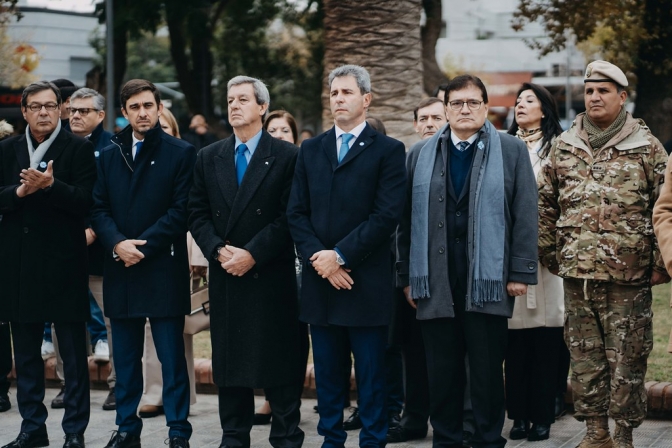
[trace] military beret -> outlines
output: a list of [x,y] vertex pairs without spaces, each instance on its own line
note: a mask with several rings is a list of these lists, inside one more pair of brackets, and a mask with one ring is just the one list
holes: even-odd
[[623,87],[628,86],[628,81],[626,76],[622,70],[615,65],[605,61],[597,60],[590,63],[586,68],[584,83],[591,82],[613,82]]

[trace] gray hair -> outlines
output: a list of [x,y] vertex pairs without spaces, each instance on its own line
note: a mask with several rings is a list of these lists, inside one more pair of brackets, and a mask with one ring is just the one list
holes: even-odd
[[256,100],[259,105],[267,104],[270,108],[270,95],[268,90],[265,84],[261,80],[254,78],[246,76],[237,76],[228,81],[227,86],[227,92],[234,86],[245,84],[252,84]]
[[100,93],[93,89],[87,88],[80,88],[71,95],[70,100],[71,102],[76,99],[80,99],[93,98],[94,108],[98,110],[105,110],[105,98]]
[[331,71],[329,75],[329,87],[331,87],[333,80],[338,77],[350,76],[354,77],[362,95],[366,94],[371,92],[371,82],[369,73],[364,67],[356,65],[343,65]]

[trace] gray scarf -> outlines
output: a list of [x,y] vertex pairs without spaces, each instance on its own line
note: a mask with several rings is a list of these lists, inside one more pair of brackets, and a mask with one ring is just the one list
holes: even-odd
[[44,156],[49,148],[60,132],[61,128],[61,121],[59,118],[56,129],[54,130],[49,138],[38,145],[37,149],[33,148],[32,140],[30,136],[30,130],[28,125],[26,128],[26,137],[27,145],[30,157],[30,167],[36,169],[37,169]]
[[[475,189],[475,206],[473,222],[474,233],[473,237],[474,251],[469,275],[471,280],[471,297],[467,297],[468,309],[473,305],[482,307],[485,302],[501,302],[504,292],[503,276],[505,237],[504,178],[501,142],[497,131],[490,122],[486,121],[484,128],[488,136],[486,145],[480,140],[477,145],[477,150],[486,152],[477,177],[477,184],[470,187]],[[430,298],[429,277],[428,231],[429,197],[431,180],[439,138],[444,131],[445,126],[431,138],[421,149],[414,172],[412,191],[410,268],[410,295],[415,299]]]

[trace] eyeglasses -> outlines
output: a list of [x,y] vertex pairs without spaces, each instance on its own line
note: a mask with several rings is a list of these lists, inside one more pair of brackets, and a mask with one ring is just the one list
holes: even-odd
[[484,102],[485,101],[469,100],[466,101],[458,100],[448,102],[451,109],[455,111],[459,111],[463,109],[464,104],[467,104],[469,109],[473,111],[479,110]]
[[89,113],[93,111],[97,112],[101,111],[99,109],[89,108],[67,108],[68,111],[70,116],[74,116],[75,114],[79,112],[80,116],[84,117],[88,115]]
[[26,106],[26,108],[32,112],[37,112],[41,111],[43,107],[48,111],[51,112],[56,111],[59,107],[59,105],[55,103],[48,103],[44,104],[36,103],[32,103]]

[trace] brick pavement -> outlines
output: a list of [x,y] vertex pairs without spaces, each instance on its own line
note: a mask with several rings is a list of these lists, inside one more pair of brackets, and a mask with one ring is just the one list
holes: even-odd
[[[210,394],[198,394],[198,401],[192,408],[190,420],[194,428],[194,434],[191,440],[191,446],[195,448],[206,447],[218,447],[221,439],[217,407],[217,396]],[[111,411],[102,411],[102,404],[108,392],[104,390],[92,390],[91,395],[92,410],[90,423],[85,436],[88,447],[104,448],[114,428],[115,413]],[[543,448],[571,448],[576,446],[585,433],[585,427],[570,416],[564,416],[552,426],[551,439],[541,442],[511,441],[507,446],[516,447]],[[672,422],[664,420],[647,419],[641,427],[635,431],[635,446],[639,447],[672,448]],[[5,413],[0,414],[0,446],[9,442],[15,438],[19,431],[21,419],[16,406],[16,389],[12,388],[9,393],[13,408]],[[302,420],[301,427],[306,433],[304,448],[321,447],[322,438],[317,434],[316,428],[318,419],[312,408],[317,402],[313,399],[304,399],[302,406]],[[145,419],[142,437],[143,448],[165,448],[164,442],[167,434],[164,417],[160,416],[152,419]],[[50,416],[47,423],[52,447],[62,446],[63,434],[59,424],[64,411],[49,409]],[[267,439],[270,426],[254,427],[252,435],[252,448],[264,448],[271,447]],[[431,448],[431,431],[426,439],[410,443],[390,445],[399,448],[415,447],[424,448]],[[357,432],[351,432],[346,444],[348,448],[357,447]],[[48,405],[59,390],[58,388],[47,388],[45,402]],[[508,434],[511,423],[508,419],[505,428],[505,435]],[[256,397],[257,405],[261,404],[263,397]]]

